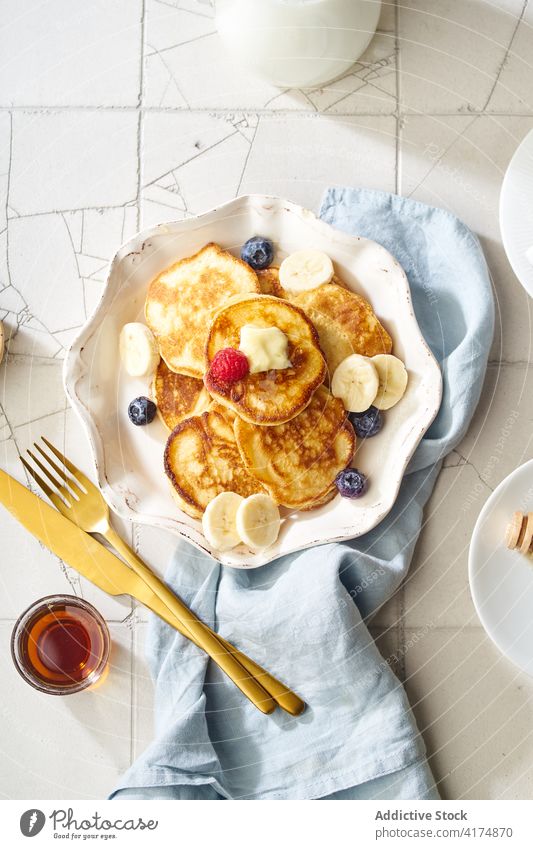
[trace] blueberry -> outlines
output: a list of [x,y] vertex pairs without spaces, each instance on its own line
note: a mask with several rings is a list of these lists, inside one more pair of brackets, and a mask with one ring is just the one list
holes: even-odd
[[359,498],[366,492],[368,484],[368,480],[366,476],[356,469],[348,468],[339,473],[335,479],[335,484],[339,492],[343,497],[350,498]]
[[156,405],[148,398],[144,396],[137,397],[129,404],[128,411],[128,415],[132,424],[139,426],[149,424],[154,419],[156,412]]
[[365,411],[360,413],[352,413],[350,418],[357,436],[361,438],[369,438],[378,434],[382,428],[383,420],[380,412],[376,407],[372,406]]
[[241,250],[241,259],[248,264],[255,270],[261,270],[266,268],[272,263],[274,255],[274,248],[272,242],[268,239],[258,236],[254,236],[247,241],[243,246]]

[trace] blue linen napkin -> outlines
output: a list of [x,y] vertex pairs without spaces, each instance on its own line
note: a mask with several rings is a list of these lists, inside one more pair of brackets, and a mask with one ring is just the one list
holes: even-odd
[[425,748],[403,689],[374,644],[364,621],[389,598],[406,575],[422,522],[422,511],[438,475],[441,459],[462,439],[479,398],[493,333],[494,309],[488,270],[477,238],[452,214],[398,196],[365,190],[334,188],[327,191],[319,215],[340,230],[374,239],[394,254],[407,272],[418,322],[443,371],[444,392],[441,410],[413,457],[392,512],[375,530],[352,541],[325,545],[278,559],[261,569],[246,571],[224,568],[185,543],[180,544],[165,579],[206,622],[298,692],[309,705],[303,716],[294,719],[278,709],[272,716],[261,715],[203,653],[156,617],[151,617],[147,653],[155,684],[155,739],[122,778],[110,798],[222,799],[286,799],[439,798],[425,758]]

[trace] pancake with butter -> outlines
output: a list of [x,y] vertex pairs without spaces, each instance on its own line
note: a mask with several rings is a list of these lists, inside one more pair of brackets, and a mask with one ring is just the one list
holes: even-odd
[[226,491],[235,492],[245,497],[265,490],[244,466],[236,443],[232,424],[217,412],[211,411],[184,420],[175,427],[167,441],[164,457],[164,467],[172,488],[172,492],[180,508],[191,517],[200,518],[210,501],[220,493]]
[[169,369],[164,360],[161,359],[154,376],[152,391],[153,399],[157,406],[158,415],[170,431],[185,418],[205,412],[212,400],[200,379],[173,372]]
[[390,335],[381,324],[368,301],[360,295],[340,286],[329,283],[291,297],[291,302],[302,308],[317,329],[321,346],[326,358],[330,379],[339,364],[350,355],[355,353],[368,357],[384,353],[390,353],[392,349],[392,341]]
[[245,293],[260,293],[260,287],[256,273],[246,264],[212,242],[194,255],[179,261],[160,273],[149,285],[145,307],[146,321],[159,343],[161,354],[170,370],[201,379],[204,369],[204,352],[209,324],[213,313],[233,296]]
[[[287,302],[272,296],[260,295],[247,298],[219,310],[215,316],[209,331],[206,348],[206,373],[204,381],[209,393],[222,405],[230,408],[240,417],[249,423],[270,426],[289,421],[306,407],[318,386],[323,382],[326,371],[326,364],[319,345],[317,331],[301,309]],[[230,384],[219,383],[208,369],[216,353],[225,348],[239,348],[241,330],[246,324],[259,328],[276,328],[288,337],[287,352],[291,367],[257,372]]]
[[259,481],[277,503],[293,509],[303,509],[327,503],[336,475],[350,464],[354,453],[356,441],[354,431],[341,401],[335,397],[322,385],[314,394],[306,409],[287,423],[271,427],[252,425],[237,417],[234,424],[236,440],[244,465],[251,475]]

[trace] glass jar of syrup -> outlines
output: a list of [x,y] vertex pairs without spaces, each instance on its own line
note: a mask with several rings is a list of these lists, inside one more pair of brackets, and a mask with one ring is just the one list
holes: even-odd
[[75,596],[55,595],[39,599],[19,617],[12,634],[11,647],[14,664],[21,676],[36,689],[49,694],[62,695],[78,692],[96,684],[107,669],[110,645],[109,631],[103,618],[91,604]]

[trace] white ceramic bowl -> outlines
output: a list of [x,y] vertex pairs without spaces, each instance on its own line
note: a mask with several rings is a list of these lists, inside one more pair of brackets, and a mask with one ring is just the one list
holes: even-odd
[[[241,567],[259,566],[285,554],[321,543],[354,538],[372,529],[392,509],[404,471],[419,441],[438,411],[441,397],[441,373],[420,332],[413,311],[407,278],[397,261],[382,247],[371,241],[339,232],[303,208],[277,198],[256,195],[241,197],[198,217],[160,225],[138,234],[120,248],[111,263],[105,291],[98,306],[67,354],[64,376],[67,395],[86,428],[95,461],[99,486],[113,511],[132,520],[172,530],[226,565]],[[311,245],[329,254],[344,282],[367,298],[393,337],[394,353],[404,361],[410,375],[407,392],[399,404],[385,414],[385,425],[379,435],[360,444],[354,464],[368,475],[370,483],[367,493],[357,501],[339,497],[316,511],[286,514],[277,543],[265,552],[253,554],[241,547],[220,555],[210,547],[202,533],[201,523],[180,512],[172,498],[163,468],[163,450],[168,433],[157,419],[148,427],[133,427],[126,416],[130,399],[150,392],[150,380],[130,378],[121,367],[118,354],[118,336],[123,323],[142,319],[146,290],[151,279],[172,262],[191,254],[212,240],[238,255],[242,243],[256,233],[273,239],[277,249],[276,262],[295,250]]]

